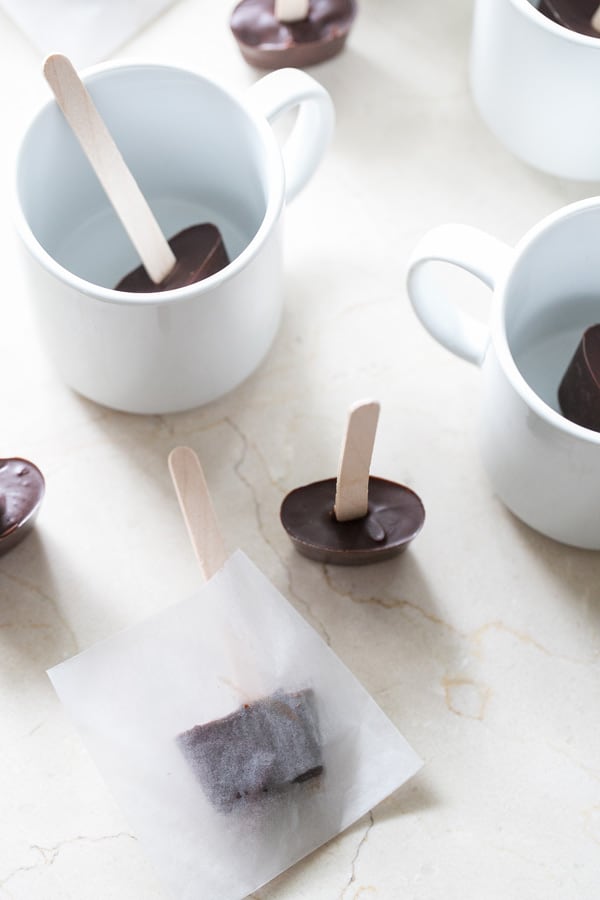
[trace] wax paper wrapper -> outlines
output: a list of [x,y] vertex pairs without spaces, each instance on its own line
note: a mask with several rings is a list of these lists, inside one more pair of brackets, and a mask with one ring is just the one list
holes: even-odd
[[0,6],[43,53],[59,51],[68,55],[78,67],[85,66],[102,60],[127,40],[164,9],[172,4],[175,0],[0,0]]
[[[148,854],[174,897],[189,900],[240,900],[357,820],[418,770],[422,763],[390,720],[336,655],[241,551],[236,551],[219,571],[194,596],[94,646],[48,671],[55,689],[76,724],[90,752]],[[287,699],[294,728],[269,717]],[[214,771],[205,771],[212,753]]]

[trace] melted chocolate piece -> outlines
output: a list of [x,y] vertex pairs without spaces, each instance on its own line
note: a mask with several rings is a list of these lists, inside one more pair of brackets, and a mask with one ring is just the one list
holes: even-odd
[[177,261],[173,269],[159,284],[153,282],[142,265],[125,276],[116,286],[116,290],[142,293],[172,290],[195,283],[219,271],[229,264],[229,259],[219,229],[210,222],[185,228],[168,241]]
[[600,323],[586,330],[566,371],[558,390],[559,407],[564,416],[575,423],[587,428],[600,432]]
[[45,488],[44,478],[38,468],[28,460],[17,458],[0,460],[0,553],[7,551],[22,539],[30,531],[40,506]]
[[341,522],[334,517],[334,507],[336,484],[335,478],[317,482],[295,489],[284,498],[280,513],[281,521],[296,548],[301,554],[320,562],[351,565],[372,563],[387,559],[403,551],[422,528],[425,517],[424,507],[418,495],[404,485],[372,476],[369,478],[368,511],[365,517]]
[[307,18],[297,22],[280,22],[274,15],[274,0],[242,0],[233,11],[230,22],[231,29],[247,62],[260,68],[273,69],[286,66],[297,67],[309,66],[333,57],[342,50],[358,9],[355,0],[311,0]]
[[591,20],[599,5],[599,0],[542,0],[538,8],[545,16],[566,28],[575,32],[594,37],[600,37],[600,32],[592,26]]
[[241,707],[226,717],[201,725],[197,725],[177,737],[177,743],[214,806],[226,813],[241,802],[262,799],[268,794],[278,793],[317,777],[323,772],[323,766],[317,715],[313,691],[308,689],[292,693],[277,692],[272,695]]

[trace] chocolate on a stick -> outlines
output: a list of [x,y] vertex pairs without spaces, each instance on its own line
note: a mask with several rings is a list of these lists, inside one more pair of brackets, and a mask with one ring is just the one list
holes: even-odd
[[[276,691],[272,694],[247,703],[225,717],[202,724],[196,724],[176,737],[177,743],[212,804],[222,811],[228,811],[241,802],[264,799],[267,794],[279,793],[318,776],[324,771],[314,693],[309,688],[292,692]],[[195,552],[205,578],[211,578],[226,562],[226,553],[200,462],[194,451],[186,447],[176,447],[169,456],[169,466],[180,505]]]
[[45,491],[45,482],[42,474],[36,466],[28,460],[20,458],[9,458],[0,460],[0,553],[4,553],[21,540],[30,530],[37,516]]
[[281,521],[297,551],[316,561],[345,565],[359,565],[385,560],[402,552],[422,528],[425,517],[424,505],[416,493],[404,485],[369,475],[370,464],[379,410],[379,404],[368,402],[358,404],[351,409],[337,477],[309,484],[293,490],[284,498],[280,512]]
[[539,11],[548,18],[568,29],[587,36],[600,37],[600,8],[598,0],[542,0],[538,7]]
[[232,12],[230,23],[232,32],[246,61],[252,65],[261,68],[272,69],[288,66],[303,68],[326,60],[340,52],[343,48],[357,12],[356,0],[278,0],[241,0]]
[[186,229],[167,242],[147,202],[98,111],[88,91],[68,58],[61,54],[52,54],[44,61],[44,74],[67,121],[77,139],[142,262],[142,266],[125,276],[116,286],[117,291],[154,292],[175,289],[198,281],[220,270],[229,262],[221,234],[216,226],[210,223],[203,223]]
[[559,406],[564,416],[575,423],[587,428],[600,432],[600,323],[586,329],[561,381],[558,392]]

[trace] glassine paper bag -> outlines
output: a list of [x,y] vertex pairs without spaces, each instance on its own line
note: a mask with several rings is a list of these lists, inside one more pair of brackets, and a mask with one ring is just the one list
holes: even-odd
[[419,769],[421,760],[344,664],[244,554],[237,550],[196,595],[94,646],[48,671],[52,683],[137,835],[176,899],[240,900],[357,820]]

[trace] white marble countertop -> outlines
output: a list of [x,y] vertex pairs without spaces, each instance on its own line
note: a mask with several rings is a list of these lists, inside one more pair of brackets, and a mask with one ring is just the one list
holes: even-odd
[[[137,417],[103,409],[75,395],[58,380],[38,343],[17,258],[9,210],[16,139],[47,89],[40,73],[40,54],[4,15],[0,15],[3,136],[0,151],[0,230],[3,272],[1,350],[1,456],[28,456],[47,476],[47,496],[34,533],[0,561],[0,900],[166,900],[166,892],[64,713],[45,674],[47,668],[193,591],[199,579],[166,470],[167,453],[178,443],[190,444],[201,455],[228,546],[242,547],[359,678],[426,763],[420,773],[369,815],[254,895],[257,900],[416,900],[597,899],[600,888],[600,555],[560,546],[522,526],[495,498],[478,460],[473,415],[478,393],[478,371],[446,353],[425,334],[409,306],[404,285],[407,256],[424,231],[447,220],[476,225],[511,243],[543,215],[598,188],[541,175],[513,158],[481,124],[470,100],[466,70],[472,7],[468,0],[431,4],[393,0],[364,0],[347,51],[311,72],[334,97],[338,117],[334,142],[317,176],[289,210],[286,223],[286,307],[281,331],[265,363],[240,389],[203,409],[171,416]],[[287,490],[334,474],[348,405],[369,395],[383,404],[372,471],[408,484],[421,494],[427,509],[427,525],[408,552],[396,561],[350,570],[315,564],[295,554],[279,523],[278,508]],[[242,60],[227,28],[228,7],[208,0],[179,0],[114,55],[197,67],[236,91],[259,77]],[[487,308],[486,289],[473,289],[466,277],[456,283],[474,305]]]

